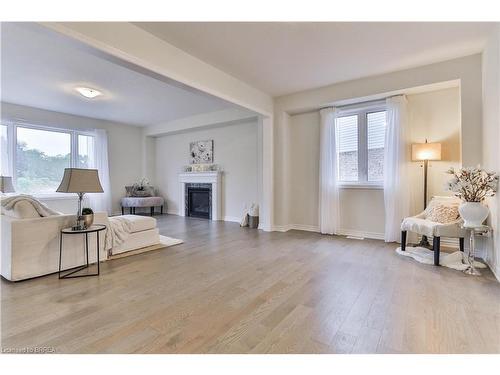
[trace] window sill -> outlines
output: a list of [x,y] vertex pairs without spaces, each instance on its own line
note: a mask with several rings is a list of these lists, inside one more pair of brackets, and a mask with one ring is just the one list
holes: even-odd
[[339,189],[368,189],[379,190],[383,190],[383,184],[379,184],[361,183],[343,183],[339,184]]

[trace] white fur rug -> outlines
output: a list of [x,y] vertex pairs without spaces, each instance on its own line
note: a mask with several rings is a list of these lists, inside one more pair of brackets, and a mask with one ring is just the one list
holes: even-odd
[[[407,246],[405,251],[401,251],[400,247],[396,248],[396,252],[401,255],[410,257],[421,263],[433,265],[434,263],[434,252],[426,248],[421,247],[417,247]],[[461,271],[467,268],[467,265],[462,262],[462,252],[456,251],[457,252],[450,253],[440,252],[440,265],[446,267]],[[474,266],[477,268],[486,268],[486,265],[478,261],[474,261]]]

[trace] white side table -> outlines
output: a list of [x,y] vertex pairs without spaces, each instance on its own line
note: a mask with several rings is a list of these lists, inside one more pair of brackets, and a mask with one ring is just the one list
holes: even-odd
[[475,239],[476,235],[484,236],[490,231],[490,227],[486,225],[480,225],[482,226],[468,227],[463,225],[463,228],[470,231],[470,245],[464,263],[467,264],[467,268],[463,272],[466,274],[475,276],[479,276],[482,274],[474,267],[475,255]]

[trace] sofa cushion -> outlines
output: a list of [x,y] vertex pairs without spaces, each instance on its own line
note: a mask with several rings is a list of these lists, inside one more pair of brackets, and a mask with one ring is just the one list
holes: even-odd
[[133,233],[152,229],[156,228],[156,219],[151,217],[142,216],[136,215],[122,215],[122,217],[126,218],[130,223],[131,229],[131,233]]

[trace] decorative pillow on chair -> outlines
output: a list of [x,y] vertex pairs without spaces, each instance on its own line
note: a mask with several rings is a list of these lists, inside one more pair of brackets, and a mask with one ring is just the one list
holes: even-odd
[[459,216],[458,207],[460,203],[453,201],[446,201],[432,200],[427,208],[426,207],[425,214],[426,220],[437,222],[443,224],[449,223],[457,220]]

